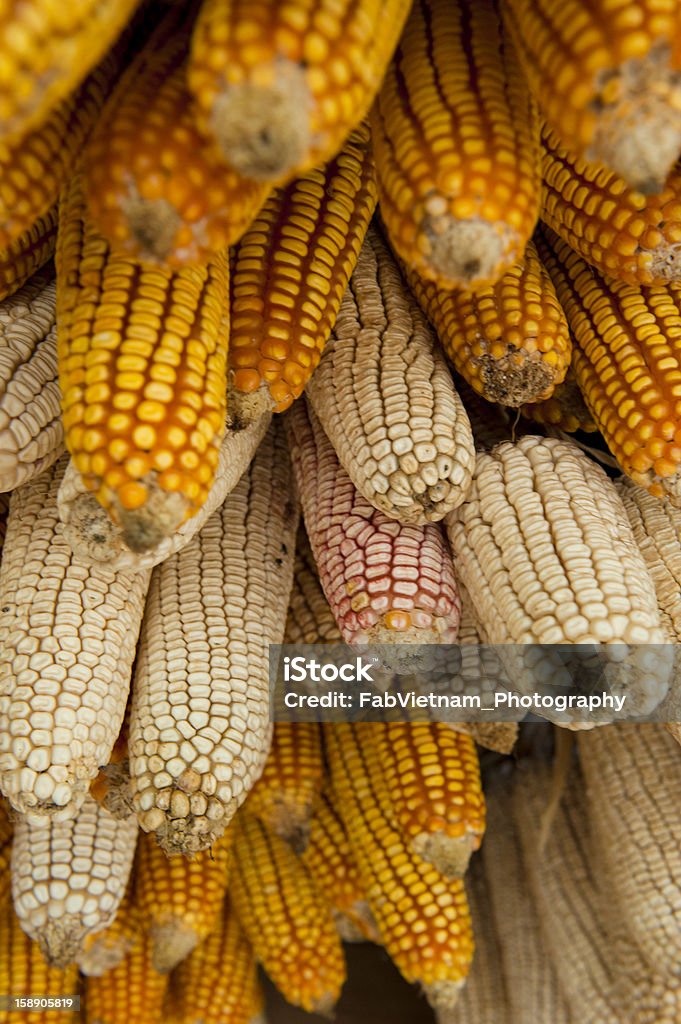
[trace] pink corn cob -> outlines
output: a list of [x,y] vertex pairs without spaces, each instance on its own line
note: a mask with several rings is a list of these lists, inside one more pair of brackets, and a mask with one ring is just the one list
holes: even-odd
[[324,591],[346,644],[378,643],[451,643],[456,641],[461,609],[453,564],[442,534],[437,524],[401,525],[376,509],[356,490],[311,408],[303,400],[296,402],[287,415],[289,441],[306,526]]

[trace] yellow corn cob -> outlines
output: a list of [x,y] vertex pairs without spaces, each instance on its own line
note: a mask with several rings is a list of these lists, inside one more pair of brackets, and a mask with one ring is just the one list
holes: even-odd
[[297,534],[293,586],[291,592],[283,642],[289,644],[341,643],[341,635],[320,583],[317,568],[302,520]]
[[73,557],[58,524],[56,497],[67,459],[65,455],[55,465],[13,493],[4,555],[0,571],[0,785],[18,811],[74,817],[101,765],[107,764],[124,716],[136,644],[150,573],[116,573],[105,567],[91,568]]
[[480,769],[474,741],[469,736],[451,729],[444,723],[429,724],[395,722],[373,724],[370,730],[359,730],[361,744],[366,744],[366,757],[374,757],[381,766],[389,793],[394,823],[406,840],[411,850],[448,877],[463,876],[473,851],[479,848],[485,825],[485,808],[480,779]]
[[545,400],[564,379],[570,364],[571,346],[567,323],[550,279],[539,258],[534,243],[530,240],[522,258],[492,286],[481,288],[474,293],[462,291],[445,291],[432,282],[421,278],[413,269],[405,268],[407,278],[422,308],[435,327],[446,352],[456,369],[476,392],[487,400],[515,407],[527,402]]
[[421,524],[438,520],[463,501],[470,483],[474,459],[473,439],[468,420],[443,357],[430,330],[381,237],[370,228],[349,286],[344,296],[332,336],[306,392],[312,406],[354,485],[376,508],[401,522]]
[[138,264],[129,257],[112,255],[85,216],[81,175],[75,174],[61,201],[57,271],[58,359],[66,442],[86,485],[122,527],[125,541],[135,551],[152,547],[198,511],[205,500],[214,477],[225,420],[228,328],[228,256],[223,252],[205,268],[184,268],[176,272]]
[[378,89],[409,10],[409,0],[364,0],[360,2],[321,0],[296,0],[284,5],[268,0],[204,0],[193,35],[188,81],[196,100],[201,128],[214,136],[226,160],[243,175],[264,180],[286,181],[335,155],[350,132],[365,116]]
[[63,434],[57,373],[56,344],[56,286],[50,271],[37,273],[18,292],[0,304],[0,490],[14,489],[49,467],[63,451]]
[[134,893],[134,878],[131,878],[113,921],[102,931],[86,936],[77,957],[77,961],[80,972],[87,976],[98,976],[114,968],[130,952],[141,933],[142,925],[139,910]]
[[167,974],[200,942],[208,936],[217,923],[227,886],[229,852],[232,838],[229,830],[207,850],[201,851],[192,857],[176,856],[170,857],[161,849],[153,835],[140,835],[136,868],[136,900],[152,942],[152,961],[156,970]]
[[4,249],[0,250],[0,302],[12,295],[38,270],[46,264],[54,254],[57,237],[57,209],[55,205],[48,213],[38,219],[33,226],[22,234]]
[[142,828],[156,831],[166,850],[188,852],[206,848],[221,834],[263,769],[270,743],[268,645],[281,643],[292,576],[298,509],[282,424],[271,427],[247,473],[190,544],[154,570],[137,661],[130,734],[130,763],[135,802]]
[[301,858],[318,889],[332,908],[337,929],[344,940],[349,941],[357,937],[380,943],[380,936],[367,902],[346,832],[338,812],[333,803],[333,796],[327,784],[316,804],[310,823],[309,842]]
[[167,1008],[171,1024],[265,1024],[263,995],[257,975],[257,967],[253,952],[236,915],[226,900],[217,924],[211,933],[173,973],[171,978]]
[[102,975],[87,977],[85,987],[85,1024],[149,1024],[161,1021],[164,998],[168,983],[168,976],[155,971],[152,962],[152,945],[150,936],[143,931],[129,953],[114,967]]
[[186,59],[195,6],[171,5],[168,14],[122,78],[92,137],[85,157],[85,187],[89,211],[98,230],[114,247],[135,257],[172,266],[206,261],[220,250],[235,242],[250,223],[266,196],[266,186],[244,178],[226,165],[214,142],[205,139],[195,128],[195,112],[186,84]]
[[387,73],[371,116],[376,159],[381,213],[393,245],[403,260],[426,278],[445,288],[476,288],[492,284],[521,257],[539,216],[540,192],[539,119],[510,41],[502,36],[496,0],[415,0],[403,35]]
[[547,229],[546,234],[549,244],[539,241],[540,251],[566,313],[574,342],[573,369],[587,406],[614,457],[628,476],[656,496],[668,495],[674,503],[681,502],[681,427],[677,424],[681,411],[681,295],[676,284],[646,288],[634,287],[606,277],[590,267],[559,238]]
[[587,408],[573,372],[569,369],[564,381],[557,386],[550,398],[543,401],[525,404],[521,408],[521,414],[526,418],[549,427],[554,427],[569,433],[578,431],[591,432],[598,430]]
[[56,105],[73,91],[114,42],[138,4],[140,0],[82,0],[64,7],[57,7],[49,0],[30,0],[24,3],[5,2],[0,13],[0,36],[3,40],[2,62],[0,66],[0,121],[3,137],[16,138],[44,121]]
[[337,156],[326,166],[309,172],[283,189],[275,189],[236,248],[232,266],[230,358],[232,390],[228,407],[230,417],[243,426],[266,409],[281,412],[300,396],[319,359],[331,331],[376,204],[376,187],[368,126],[364,124],[354,130]]
[[342,946],[334,925],[330,908],[323,899],[304,865],[285,841],[270,831],[256,818],[244,810],[236,817],[234,825],[234,857],[230,879],[230,896],[235,911],[261,965],[287,1001],[309,1012],[330,1013],[338,998],[345,976],[345,964]]
[[323,768],[320,730],[316,722],[281,722],[274,723],[272,743],[262,774],[250,793],[247,802],[248,811],[257,817],[271,830],[288,841],[300,852],[306,846],[313,807],[321,788]]
[[433,867],[411,852],[392,822],[389,793],[379,763],[366,759],[366,749],[360,738],[360,729],[371,730],[374,725],[354,726],[343,722],[323,727],[335,805],[342,816],[367,899],[387,951],[405,979],[423,985],[430,1002],[436,1009],[448,1009],[455,1003],[471,963],[473,947],[469,912],[463,882],[459,879],[448,880]]
[[548,121],[570,151],[611,168],[633,187],[648,193],[659,191],[681,148],[681,11],[677,4],[659,0],[577,0],[568,8],[558,0],[507,0],[502,8],[506,25],[514,41],[533,93]]
[[[79,984],[77,967],[73,964],[62,970],[48,965],[44,959],[37,943],[31,940],[23,930],[10,902],[6,901],[0,910],[0,991],[3,995],[50,997],[71,997],[79,995]],[[79,1018],[71,1011],[60,1009],[42,1009],[22,1010],[18,1014],[6,1008],[0,1008],[0,1024],[12,1024],[19,1019],[22,1024],[72,1024]]]
[[9,807],[4,799],[0,796],[0,913],[9,895],[11,883],[11,860],[13,829],[13,824],[9,812]]
[[117,821],[91,797],[87,797],[76,816],[70,821],[32,823],[20,815],[15,826],[12,857],[12,893],[15,910],[26,933],[38,942],[47,961],[61,968],[74,960],[86,935],[102,930],[111,922],[125,891],[132,865],[137,839],[138,826],[134,815]]

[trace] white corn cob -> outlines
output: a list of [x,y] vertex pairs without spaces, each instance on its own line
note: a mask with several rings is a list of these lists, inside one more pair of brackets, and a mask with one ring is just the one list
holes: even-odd
[[117,820],[88,795],[75,818],[67,821],[32,823],[20,815],[15,824],[12,858],[12,893],[15,910],[26,933],[38,942],[46,959],[55,966],[64,967],[75,958],[86,935],[102,930],[111,922],[124,895],[131,869],[136,845],[138,826],[134,815],[122,820]]
[[219,837],[261,772],[270,744],[268,644],[281,643],[292,580],[298,509],[291,469],[281,426],[273,424],[239,484],[189,545],[154,570],[137,661],[129,739],[131,779],[141,826],[147,831],[156,831],[165,850],[191,852],[207,847]]
[[64,538],[57,514],[57,493],[68,459],[64,456],[52,467],[13,493],[0,576],[0,787],[18,811],[74,817],[100,765],[107,764],[124,716],[136,646],[150,573],[116,573],[105,567],[92,568],[75,558]]
[[[509,645],[502,658],[513,685],[534,690],[539,679],[548,678],[552,685],[568,684],[570,676],[549,644],[602,644],[603,682],[612,684],[612,694],[626,694],[625,714],[650,713],[666,695],[672,655],[659,646],[651,652],[650,645],[663,645],[665,640],[652,581],[634,539],[621,499],[603,471],[571,442],[528,435],[513,443],[503,442],[488,453],[479,453],[472,489],[464,506],[448,515],[446,523],[459,575],[468,591],[490,643]],[[565,713],[551,712],[566,724],[587,723],[586,713],[569,709]],[[547,645],[540,651],[534,646],[526,663],[518,644]],[[607,645],[616,644],[611,654],[619,660],[611,661]]]
[[64,525],[64,536],[77,556],[92,564],[105,563],[114,570],[137,571],[149,570],[182,549],[197,533],[234,488],[252,460],[256,449],[264,436],[272,416],[268,413],[240,431],[228,431],[221,444],[214,481],[205,502],[197,514],[184,522],[172,535],[162,538],[156,546],[143,552],[134,552],[126,545],[121,527],[114,522],[85,485],[74,464],[70,460],[58,494],[59,517]]
[[20,290],[0,304],[0,490],[7,491],[16,488],[47,468],[59,457],[64,448],[56,358],[56,286],[51,271],[42,271],[29,280]]
[[447,512],[461,504],[470,485],[475,456],[469,420],[434,335],[382,239],[375,230],[368,231],[353,275],[343,298],[335,327],[318,367],[306,388],[311,405],[357,490],[378,509],[400,522],[421,524],[442,519]]

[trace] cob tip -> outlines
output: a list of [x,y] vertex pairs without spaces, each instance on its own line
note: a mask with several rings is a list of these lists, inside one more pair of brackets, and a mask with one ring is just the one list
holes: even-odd
[[199,936],[195,931],[180,920],[173,920],[154,926],[152,930],[153,945],[152,962],[154,970],[162,974],[168,974],[182,961],[189,956],[198,943]]
[[453,220],[449,217],[444,218],[428,214],[423,220],[423,230],[429,245],[428,263],[436,274],[449,281],[455,286],[470,289],[489,283],[499,276],[499,265],[509,262],[505,257],[511,246],[513,235],[508,229],[476,217],[463,220]]
[[180,217],[175,208],[165,199],[148,200],[134,192],[121,201],[121,208],[129,227],[134,240],[139,247],[139,256],[140,260],[163,263],[167,261],[172,251],[174,239],[181,224]]
[[414,852],[421,858],[434,866],[447,878],[460,878],[465,874],[471,855],[479,844],[474,836],[469,834],[458,837],[449,836],[443,833],[422,833],[415,836],[409,841]]

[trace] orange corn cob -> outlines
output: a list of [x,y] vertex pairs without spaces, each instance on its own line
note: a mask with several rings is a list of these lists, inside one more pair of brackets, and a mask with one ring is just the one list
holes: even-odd
[[198,511],[208,494],[218,461],[219,444],[225,427],[226,361],[228,338],[228,257],[223,253],[205,268],[184,268],[176,272],[138,264],[129,257],[112,255],[86,218],[81,176],[75,175],[61,202],[57,273],[58,359],[66,442],[84,482],[123,530],[125,542],[136,552],[152,547]]
[[322,589],[317,568],[306,531],[301,521],[297,534],[293,587],[290,595],[284,640],[285,644],[309,644],[341,642],[341,635],[332,611]]
[[676,504],[681,503],[681,370],[681,293],[675,284],[640,289],[605,277],[589,266],[561,240],[547,229],[547,242],[539,242],[542,259],[552,277],[569,322],[575,345],[573,369],[587,406],[615,458],[628,476],[658,497],[666,495]]
[[152,961],[152,944],[150,936],[142,932],[129,953],[114,967],[102,975],[87,978],[85,988],[85,1024],[153,1024],[162,1020],[162,1008],[169,977],[155,970]]
[[351,130],[366,116],[408,13],[409,0],[292,0],[284,5],[272,0],[204,0],[193,36],[188,81],[197,103],[200,127],[215,138],[226,160],[243,175],[264,180],[286,181],[335,156]]
[[647,197],[629,187],[621,177],[598,164],[592,164],[568,152],[557,135],[545,126],[543,133],[543,161],[542,220],[587,261],[601,272],[631,284],[650,285],[681,278],[681,165],[676,164],[661,194]]
[[320,357],[337,316],[343,294],[354,269],[377,200],[368,126],[362,125],[351,134],[341,151],[326,167],[312,171],[283,189],[275,189],[236,248],[231,279],[232,317],[229,360],[233,389],[229,406],[230,415],[242,423],[250,422],[268,408],[282,412],[301,394]]
[[549,276],[539,258],[534,243],[530,241],[521,260],[505,273],[495,285],[481,288],[475,292],[445,291],[432,282],[421,278],[413,269],[405,268],[407,278],[422,308],[434,325],[447,354],[457,370],[478,394],[490,401],[515,407],[524,403],[546,399],[565,378],[570,363],[571,345],[567,323]]
[[0,798],[0,914],[10,892],[11,880],[11,858],[13,827],[9,814],[9,806],[4,798]]
[[415,0],[406,28],[382,86],[372,114],[372,129],[376,156],[381,212],[393,245],[405,262],[442,287],[472,288],[492,284],[520,258],[538,219],[540,198],[539,119],[512,46],[502,35],[496,0]]
[[152,942],[152,959],[156,970],[166,973],[173,969],[197,944],[208,936],[216,924],[227,886],[229,849],[231,844],[231,832],[228,831],[208,849],[198,853],[191,858],[179,855],[169,857],[157,843],[153,835],[140,832],[136,872],[136,900]]
[[[13,909],[11,902],[6,900],[0,910],[0,993],[4,996],[73,997],[79,994],[78,968],[73,964],[62,970],[48,965],[44,959],[37,942],[32,941],[22,929]],[[5,1007],[0,1007],[0,1024],[14,1024],[17,1020],[24,1024],[73,1024],[79,1018],[67,1009],[24,1009],[16,1013]]]
[[316,888],[305,866],[284,840],[272,833],[255,817],[242,811],[235,820],[234,858],[230,883],[230,896],[235,910],[259,962],[287,1000],[309,1012],[329,1013],[337,1001],[345,976],[344,956],[329,908]]
[[274,723],[272,744],[262,774],[247,798],[248,811],[260,819],[269,829],[290,842],[298,850],[305,849],[314,802],[321,788],[323,769],[320,731],[316,722],[281,722]]
[[57,236],[57,211],[56,206],[35,222],[32,227],[23,233],[0,252],[0,301],[15,293],[33,273],[42,267],[54,254]]
[[142,932],[142,921],[135,895],[135,880],[131,875],[126,891],[113,920],[106,928],[96,933],[87,935],[83,941],[77,960],[79,969],[85,976],[99,976],[115,967],[132,949]]
[[681,6],[661,0],[577,0],[569,6],[559,0],[507,0],[502,8],[506,25],[514,41],[533,92],[548,121],[570,151],[611,168],[634,187],[647,194],[659,191],[681,147]]
[[557,386],[550,398],[540,402],[524,404],[520,410],[523,416],[535,422],[548,426],[555,427],[569,433],[577,431],[592,432],[598,430],[587,407],[572,370],[568,370],[565,380]]

